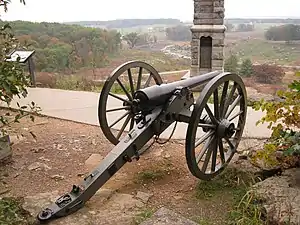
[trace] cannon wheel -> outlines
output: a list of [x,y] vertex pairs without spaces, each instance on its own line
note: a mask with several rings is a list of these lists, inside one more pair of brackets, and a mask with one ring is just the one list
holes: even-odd
[[[210,180],[222,172],[226,167],[234,155],[236,151],[242,136],[245,124],[247,111],[247,100],[245,88],[243,81],[238,75],[227,73],[223,73],[213,79],[206,85],[198,98],[193,110],[187,132],[186,139],[186,158],[189,169],[194,176],[203,180]],[[208,106],[211,101],[213,110]],[[199,132],[203,132],[199,136]]]
[[[131,61],[126,63],[125,63],[114,70],[106,81],[101,92],[99,100],[98,109],[98,117],[101,129],[106,137],[112,144],[117,145],[124,132],[126,128],[130,122],[130,131],[134,126],[134,117],[137,112],[133,112],[131,107],[133,98],[134,92],[140,89],[148,87],[154,85],[158,85],[162,84],[162,80],[158,72],[150,65],[144,62],[140,61]],[[109,96],[122,104],[120,107],[108,107]],[[111,113],[119,113],[115,117],[113,122],[109,125],[108,116]],[[116,125],[124,120],[123,125],[118,129],[115,128]]]

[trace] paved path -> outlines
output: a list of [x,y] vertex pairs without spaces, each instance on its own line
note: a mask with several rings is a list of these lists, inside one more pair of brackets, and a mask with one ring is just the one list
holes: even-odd
[[[25,99],[19,100],[20,105],[28,104],[33,101],[42,108],[42,114],[53,117],[75,121],[99,126],[97,114],[98,103],[99,97],[99,93],[88,92],[70,91],[42,88],[28,88],[29,96]],[[268,138],[271,133],[266,124],[257,126],[255,125],[257,120],[258,120],[263,116],[263,112],[257,112],[250,108],[248,108],[248,113],[246,125],[244,132],[244,137],[259,138]],[[187,124],[179,123],[172,139],[185,139]],[[120,106],[120,101],[113,99],[109,99],[109,108],[114,108]],[[163,138],[168,138],[173,128],[173,124],[160,136]],[[121,116],[114,112],[110,114],[109,120],[114,121]],[[12,105],[13,107],[17,104],[15,100]]]

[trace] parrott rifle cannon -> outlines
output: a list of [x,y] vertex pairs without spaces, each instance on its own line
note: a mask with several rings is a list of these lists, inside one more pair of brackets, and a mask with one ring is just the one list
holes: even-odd
[[[222,172],[226,167],[237,150],[245,125],[247,110],[247,98],[243,81],[238,75],[219,71],[212,72],[172,83],[164,84],[158,72],[150,65],[141,61],[130,61],[117,68],[106,81],[100,95],[98,109],[98,116],[101,129],[108,140],[115,146],[96,168],[78,185],[73,185],[72,191],[57,199],[55,203],[48,206],[39,213],[37,217],[42,222],[55,218],[66,216],[78,210],[125,164],[139,158],[148,149],[147,144],[154,136],[156,140],[171,124],[176,123],[171,134],[172,135],[178,122],[187,123],[188,125],[186,136],[185,153],[189,170],[195,177],[205,180],[210,180]],[[196,101],[192,89],[202,85],[202,90]],[[120,103],[117,107],[116,101]]]

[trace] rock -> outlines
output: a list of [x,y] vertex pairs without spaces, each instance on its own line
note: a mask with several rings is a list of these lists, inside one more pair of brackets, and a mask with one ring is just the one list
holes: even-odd
[[39,157],[39,161],[40,160],[47,162],[50,162],[50,159],[48,159],[42,156],[43,157]]
[[40,153],[45,151],[45,149],[40,147],[41,148],[34,148],[30,150],[35,153]]
[[32,171],[35,170],[35,171],[39,170],[43,170],[47,171],[51,169],[52,168],[47,165],[43,163],[37,162],[35,162],[28,166],[28,170]]
[[92,139],[91,143],[96,146],[96,140],[94,139]]
[[137,198],[141,200],[142,200],[142,202],[146,204],[153,195],[154,194],[151,194],[143,192],[138,191],[136,195],[136,199]]
[[[48,225],[89,225],[93,224],[102,225],[114,225],[118,224],[127,225],[131,225],[134,217],[140,212],[140,208],[136,205],[143,205],[141,201],[135,199],[133,195],[117,193],[115,191],[107,189],[101,189],[87,202],[83,208],[76,212],[66,217],[63,217],[56,220],[51,221]],[[41,209],[48,205],[52,203],[59,197],[58,192],[53,192],[51,193],[43,193],[32,196],[25,197],[23,207],[25,210],[29,211],[31,215],[35,217],[39,213]]]
[[86,168],[90,171],[96,168],[100,163],[103,159],[103,155],[102,157],[100,154],[92,154],[85,162],[85,164]]
[[7,134],[7,136],[0,137],[0,163],[1,163],[5,162],[11,158],[12,154],[12,150],[10,144],[10,138]]
[[256,184],[252,187],[254,192],[261,198],[263,199],[263,207],[265,208],[268,220],[272,224],[285,224],[288,220],[288,224],[295,225],[300,223],[300,186],[295,185],[300,179],[300,168],[285,171],[281,176],[272,177],[265,180]]
[[11,136],[10,137],[10,141],[12,145],[18,144],[19,143],[25,140],[25,137],[21,135],[13,135]]
[[197,223],[185,218],[182,216],[168,209],[163,207],[164,208],[160,208],[157,212],[154,213],[152,217],[141,223],[140,225],[197,225]]
[[52,174],[51,179],[57,180],[55,181],[64,180],[65,178],[65,177],[60,175],[53,175]]

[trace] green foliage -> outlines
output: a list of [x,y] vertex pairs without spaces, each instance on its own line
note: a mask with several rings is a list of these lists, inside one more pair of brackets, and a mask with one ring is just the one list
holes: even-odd
[[248,191],[243,197],[235,208],[234,210],[230,211],[229,216],[229,220],[228,225],[261,225],[265,224],[264,217],[263,213],[264,211],[262,204],[261,204],[263,200],[257,196],[256,195],[253,191]]
[[248,77],[252,76],[253,72],[253,65],[250,59],[247,59],[243,60],[243,61],[241,65],[239,73],[241,76]]
[[125,35],[124,36],[123,38],[127,43],[130,47],[130,48],[134,48],[137,43],[139,39],[139,34],[136,32],[132,32],[130,33],[129,33]]
[[[1,101],[9,106],[14,98],[18,97],[19,98],[27,96],[27,88],[30,84],[30,80],[29,76],[25,74],[23,68],[19,62],[20,58],[18,58],[16,62],[8,61],[6,60],[10,58],[10,53],[15,49],[19,47],[19,43],[18,41],[11,32],[11,27],[9,24],[5,24],[4,26],[0,28],[0,90],[1,88],[0,97]],[[17,102],[18,112],[13,119],[9,114],[0,116],[0,127],[2,136],[7,134],[7,127],[13,123],[20,122],[20,119],[26,116],[30,116],[31,120],[34,121],[33,114],[30,114],[30,112],[36,112],[40,109],[33,102],[27,106],[21,106]],[[7,4],[11,1],[1,1],[0,5],[4,6],[4,10],[7,11]],[[25,3],[22,0],[21,3]]]
[[253,108],[256,110],[261,110],[266,112],[266,115],[259,120],[256,124],[268,122],[269,123],[268,128],[272,130],[272,134],[271,139],[269,143],[265,145],[263,150],[259,151],[257,155],[255,155],[254,160],[258,158],[263,160],[267,165],[272,165],[280,163],[276,159],[276,151],[282,151],[285,156],[300,156],[300,145],[299,147],[300,139],[300,135],[299,131],[294,130],[300,127],[300,82],[295,80],[289,85],[289,89],[285,91],[278,91],[277,95],[283,100],[279,102],[267,102],[263,100],[254,104]]
[[29,225],[33,224],[34,220],[31,216],[30,213],[24,210],[21,205],[21,201],[18,199],[8,198],[4,198],[0,200],[0,224],[3,225]]
[[[121,34],[114,30],[108,31],[103,29],[83,27],[76,25],[70,25],[55,23],[48,23],[44,22],[40,23],[36,23],[23,21],[15,21],[10,23],[13,28],[13,32],[20,42],[21,46],[26,46],[27,48],[36,50],[35,59],[36,67],[37,71],[53,72],[68,71],[73,71],[83,67],[100,67],[106,64],[108,57],[119,52],[121,43]],[[1,20],[0,25],[6,24]]]
[[222,194],[225,190],[231,191],[233,195],[236,199],[241,199],[241,198],[246,192],[247,187],[254,182],[254,179],[251,174],[244,172],[238,170],[233,168],[227,168],[224,172],[211,181],[199,181],[199,182],[196,189],[196,197],[199,199],[208,199],[216,195]]
[[145,209],[145,210],[136,215],[134,219],[134,224],[136,225],[140,224],[149,218],[153,215],[153,210],[151,209]]
[[238,71],[238,60],[237,55],[233,54],[232,54],[225,60],[224,67],[224,71],[233,73],[237,73]]

